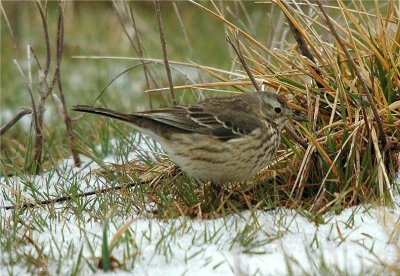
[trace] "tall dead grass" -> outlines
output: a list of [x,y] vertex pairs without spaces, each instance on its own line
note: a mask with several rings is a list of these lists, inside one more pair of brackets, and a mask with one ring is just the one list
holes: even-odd
[[[199,3],[191,2],[203,11],[211,15],[227,28],[228,37],[238,33],[247,64],[258,83],[265,89],[275,90],[289,101],[292,108],[307,116],[309,123],[294,124],[294,133],[307,143],[296,143],[288,136],[284,138],[285,142],[271,166],[262,175],[267,179],[275,173],[279,176],[283,190],[281,199],[292,205],[308,203],[309,208],[318,214],[334,207],[344,208],[364,202],[378,201],[382,203],[389,203],[393,199],[394,175],[398,168],[400,129],[400,57],[399,53],[400,45],[400,8],[395,1],[377,2],[367,9],[362,1],[353,1],[345,4],[341,1],[324,6],[319,2],[308,2],[274,1],[285,15],[296,42],[286,41],[282,49],[269,49],[256,39],[226,19],[216,5],[212,11]],[[251,80],[238,62],[238,69],[234,71],[236,80],[232,80],[225,74],[209,68],[203,68],[219,80],[224,80],[225,84],[243,91],[250,90]],[[208,89],[214,83],[206,83],[198,86]],[[335,13],[334,17],[329,15]]]

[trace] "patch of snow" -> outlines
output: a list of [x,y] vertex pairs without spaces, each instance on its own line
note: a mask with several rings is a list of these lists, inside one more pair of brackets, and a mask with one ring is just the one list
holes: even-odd
[[[127,143],[124,141],[121,142],[125,144],[120,145],[121,140],[115,139],[111,139],[109,143],[109,147],[111,148],[111,152],[103,161],[107,163],[120,164],[130,160],[136,159],[140,156],[150,160],[155,160],[164,152],[160,145],[155,141],[146,137],[144,138],[142,134],[138,132],[136,132],[126,138],[131,146],[127,151],[129,152],[127,156],[122,158],[118,153],[118,149],[122,147],[126,147]],[[99,146],[97,150],[100,150]]]
[[[397,266],[400,258],[399,233],[393,235],[395,228],[400,229],[400,196],[396,195],[396,205],[393,209],[373,206],[358,206],[344,210],[340,215],[328,214],[324,216],[325,224],[316,225],[295,211],[282,208],[270,211],[258,211],[253,214],[247,211],[214,220],[194,220],[183,217],[178,219],[160,220],[139,216],[131,218],[113,217],[110,224],[109,241],[126,222],[133,219],[129,229],[130,237],[130,255],[127,256],[126,242],[112,249],[112,256],[128,265],[127,271],[120,269],[111,273],[115,275],[133,274],[146,275],[234,275],[238,274],[251,275],[286,275],[290,266],[294,275],[307,273],[318,274],[322,260],[333,272],[335,267],[350,274],[359,274],[369,270],[373,272],[381,267],[380,262]],[[70,274],[77,262],[80,249],[84,259],[96,265],[95,257],[101,257],[102,234],[104,227],[104,222],[95,220],[83,211],[84,219],[77,220],[73,213],[66,218],[48,215],[49,211],[44,208],[35,208],[34,212],[42,212],[47,228],[39,230],[32,230],[30,238],[40,247],[46,248],[42,254],[47,254],[56,260],[62,255],[60,271],[57,271],[57,263],[49,261],[46,267],[50,274]],[[0,178],[0,206],[12,204],[11,191],[15,190],[31,200],[33,196],[27,192],[24,185],[35,185],[37,190],[43,193],[43,199],[62,194],[59,187],[65,189],[76,184],[76,179],[88,179],[79,183],[79,190],[83,192],[104,187],[107,183],[89,175],[99,166],[88,159],[83,159],[83,168],[73,168],[73,161],[69,159],[61,163],[57,171],[47,172],[42,175]],[[22,264],[12,265],[12,272],[19,275],[28,274],[27,267]],[[1,209],[0,221],[12,220],[13,212]],[[26,252],[34,252],[34,245],[28,243],[17,249]],[[79,274],[93,273],[84,260]],[[0,264],[0,275],[9,273],[10,265]],[[20,214],[20,218],[29,223],[30,216],[28,212]],[[138,142],[138,150],[146,150],[146,145]],[[121,161],[109,156],[106,161]],[[71,255],[71,247],[74,251],[73,258],[63,257]],[[4,253],[2,259],[7,260],[8,253]]]

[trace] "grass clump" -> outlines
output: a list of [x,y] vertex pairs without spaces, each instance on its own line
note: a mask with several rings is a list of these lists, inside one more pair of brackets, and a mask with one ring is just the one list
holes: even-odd
[[[163,217],[175,215],[188,215],[192,217],[208,217],[212,214],[222,215],[238,209],[273,208],[277,206],[300,207],[318,215],[332,208],[336,211],[365,202],[389,203],[393,199],[394,175],[398,170],[400,109],[399,78],[399,11],[392,1],[369,6],[356,2],[341,3],[323,8],[317,4],[302,5],[290,2],[276,1],[272,6],[281,10],[276,29],[281,30],[288,29],[292,32],[271,32],[268,38],[268,47],[259,37],[244,5],[234,4],[226,15],[222,6],[211,3],[188,3],[216,20],[220,29],[225,29],[228,42],[226,50],[235,49],[231,53],[233,60],[231,71],[195,63],[169,61],[175,78],[176,102],[183,103],[199,94],[199,89],[205,92],[250,92],[256,87],[275,90],[286,98],[294,110],[307,116],[308,123],[295,123],[285,131],[281,148],[272,163],[253,181],[232,186],[214,198],[209,196],[208,185],[196,185],[193,180],[184,176],[164,159],[159,159],[158,163],[144,155],[138,157],[146,166],[134,164],[120,169],[103,167],[109,180],[122,185],[142,180],[137,176],[145,173],[148,186],[135,190],[134,198],[148,198],[159,206],[157,213]],[[45,134],[51,137],[45,141],[43,152],[37,159],[43,162],[44,169],[66,154],[67,145],[76,149],[100,163],[108,155],[113,153],[109,141],[111,136],[116,136],[129,146],[120,146],[117,150],[121,160],[128,161],[132,145],[131,139],[124,139],[130,128],[112,125],[96,120],[85,122],[79,119],[75,126],[74,136],[78,140],[73,143],[49,130]],[[129,71],[142,65],[145,75],[142,85],[149,93],[150,104],[154,105],[158,101],[167,106],[168,97],[162,92],[168,88],[152,88],[166,82],[156,83],[161,73],[154,68],[163,64],[161,60],[147,58],[144,38],[137,26],[131,3],[120,3],[114,2],[113,6],[130,44],[139,57],[125,60],[136,60],[137,64],[128,68],[108,82],[100,94],[100,101],[104,101],[105,91],[114,81]],[[16,140],[14,146],[7,145],[5,152],[14,152],[15,158],[21,164],[16,167],[28,169],[32,162],[32,152],[36,147],[32,138],[26,147]],[[174,10],[178,18],[192,57],[197,58],[178,6],[174,5]],[[191,79],[181,71],[184,66],[197,70],[198,79]],[[94,134],[86,131],[88,125],[95,126],[98,132]],[[8,161],[1,170],[7,171],[12,170],[12,164]],[[136,31],[134,37],[128,32],[129,27]],[[166,168],[162,170],[151,171],[158,167]],[[246,18],[245,22],[240,20],[241,14]],[[190,89],[193,93],[179,93]],[[156,102],[151,101],[156,93]],[[64,11],[60,9],[60,19]],[[66,147],[56,147],[60,143]]]
[[[398,170],[400,130],[400,91],[399,52],[400,44],[399,11],[392,1],[366,6],[357,2],[343,3],[339,1],[336,6],[324,6],[318,4],[300,5],[276,0],[275,5],[280,8],[289,25],[293,37],[283,41],[280,34],[272,35],[270,45],[279,45],[280,49],[265,46],[247,31],[215,5],[210,8],[196,2],[191,3],[224,25],[229,43],[235,48],[238,59],[235,55],[231,71],[195,64],[179,64],[197,67],[203,74],[209,75],[208,81],[186,85],[176,85],[175,90],[202,88],[204,92],[227,91],[226,87],[232,87],[233,91],[245,93],[254,90],[253,86],[275,90],[289,101],[293,109],[307,116],[308,122],[294,125],[284,132],[282,147],[271,165],[253,182],[231,189],[211,202],[211,207],[207,202],[207,186],[193,190],[193,185],[187,185],[188,179],[174,176],[160,181],[159,188],[151,197],[166,210],[167,217],[173,214],[208,217],[208,211],[220,215],[243,207],[251,209],[282,205],[290,207],[300,207],[314,214],[319,215],[329,210],[339,212],[344,208],[367,202],[376,202],[387,204],[393,201],[395,174]],[[149,91],[158,91],[168,90],[163,88]],[[238,199],[241,204],[233,203]]]
[[[0,246],[4,252],[1,262],[10,274],[20,274],[19,264],[27,264],[24,271],[31,273],[77,274],[118,269],[140,269],[147,257],[169,263],[179,257],[178,247],[186,250],[184,257],[186,264],[197,263],[208,245],[222,251],[233,251],[247,255],[263,255],[271,253],[269,244],[291,232],[290,225],[302,216],[307,220],[329,224],[332,230],[327,239],[336,239],[339,247],[350,236],[342,235],[341,231],[355,228],[355,216],[363,207],[354,208],[350,217],[341,230],[331,222],[337,217],[332,214],[319,216],[326,211],[339,212],[344,208],[368,202],[389,203],[392,198],[394,174],[398,170],[400,101],[399,88],[399,9],[391,1],[365,7],[363,2],[338,2],[336,6],[325,6],[326,13],[332,16],[332,27],[341,35],[337,39],[318,5],[276,1],[270,7],[282,10],[266,24],[266,12],[256,13],[267,3],[233,2],[179,2],[174,4],[162,2],[162,11],[169,6],[175,13],[163,13],[164,20],[171,20],[172,14],[180,18],[180,27],[185,33],[186,45],[172,46],[177,31],[164,21],[171,68],[178,104],[191,103],[198,97],[219,92],[242,93],[253,91],[255,86],[276,91],[288,100],[292,108],[308,118],[309,123],[295,124],[284,132],[283,143],[272,164],[256,178],[245,183],[235,183],[216,194],[209,183],[199,183],[185,175],[168,160],[157,145],[136,133],[129,126],[93,117],[73,117],[75,146],[84,161],[81,169],[73,167],[63,158],[70,156],[66,131],[59,128],[61,118],[45,121],[41,173],[36,175],[27,174],[35,149],[35,139],[16,127],[1,138],[1,174],[8,175],[1,178],[4,209],[0,216]],[[141,29],[140,2],[101,2],[105,7],[105,13],[90,12],[94,17],[99,14],[102,24],[110,25],[111,36],[101,24],[102,38],[84,21],[75,25],[69,4],[65,7],[66,45],[62,62],[64,90],[68,105],[92,103],[96,96],[81,91],[101,91],[98,104],[125,111],[149,109],[147,104],[167,106],[168,96],[166,85],[159,57],[159,34],[147,26]],[[78,46],[86,49],[99,49],[103,60],[70,58],[83,53],[70,45],[71,41],[81,41],[89,34],[89,45]],[[351,268],[333,267],[323,256],[317,261],[310,253],[309,262],[315,264],[314,270],[334,274],[351,274]],[[49,23],[55,23],[59,17],[59,3],[49,1],[49,8],[42,2]],[[285,256],[288,274],[295,274],[298,266],[304,274],[311,272],[289,254]],[[209,254],[204,261],[204,266],[223,267],[229,262]],[[2,97],[6,107],[21,106],[21,97]],[[46,40],[41,37],[31,42],[42,64],[44,50],[36,46]],[[152,93],[139,93],[147,105],[143,106],[124,91],[144,91]],[[321,239],[316,229],[315,236],[310,245],[310,252],[319,252]],[[377,270],[399,272],[398,266],[378,262]],[[138,50],[135,58],[119,58],[110,62],[110,55],[129,55],[134,45]],[[123,41],[116,30],[122,23],[127,31],[122,35],[134,35],[120,44],[114,41]],[[395,231],[389,233],[391,242],[397,243],[399,228],[396,220]],[[56,25],[50,25],[50,40],[56,46]],[[228,59],[230,53],[233,61],[231,66],[216,65],[217,61]],[[49,111],[56,110],[57,101],[50,99],[45,103]],[[12,82],[18,78],[4,78],[6,90],[13,90]],[[217,29],[226,31],[230,44],[223,44],[225,37],[217,33]],[[267,28],[273,29],[265,42],[262,38]],[[31,24],[35,31],[42,31],[41,24]],[[189,245],[175,244],[182,236]],[[37,96],[38,79],[34,80],[34,96]],[[153,8],[141,7],[153,17]],[[93,170],[91,161],[98,163],[101,168]],[[38,63],[32,59],[33,77]],[[191,56],[192,62],[182,62],[183,57]],[[142,150],[138,142],[145,142],[147,151]],[[206,222],[192,219],[220,218]],[[365,249],[373,254],[375,244]],[[147,37],[157,46],[151,48]],[[297,208],[296,212],[279,206]],[[208,33],[212,33],[212,39],[204,39]],[[79,32],[72,40],[67,36]],[[273,212],[260,212],[268,209],[277,209]],[[262,220],[272,213],[274,218]],[[187,45],[189,54],[182,54]],[[142,66],[144,71],[133,75]],[[263,273],[260,266],[254,273]],[[369,267],[359,271],[371,272]],[[81,75],[78,79],[67,77]],[[111,160],[119,165],[106,163]],[[132,89],[132,78],[136,86]]]
[[[293,140],[291,132],[286,132],[285,142],[271,166],[262,173],[262,178],[268,180],[276,173],[280,182],[277,194],[280,202],[293,206],[302,206],[318,214],[331,209],[338,210],[361,203],[377,201],[388,204],[393,198],[395,173],[398,169],[398,165],[400,130],[400,90],[399,54],[400,44],[399,12],[391,1],[380,6],[366,7],[359,2],[339,3],[338,5],[321,8],[317,4],[302,5],[276,1],[289,23],[295,42],[287,41],[282,49],[269,49],[245,31],[226,19],[217,8],[213,11],[199,4],[194,4],[226,26],[230,38],[238,36],[247,65],[255,79],[265,89],[271,88],[287,98],[292,108],[306,115],[309,122],[295,125],[294,133],[301,139]],[[235,74],[240,74],[238,82],[230,80],[225,83],[242,91],[253,90],[244,86],[252,84],[247,74],[239,68],[243,63],[236,62]],[[230,77],[215,70],[211,73],[218,79],[227,81]],[[337,19],[333,20],[329,15],[334,13]],[[204,87],[211,86],[206,83]],[[275,39],[279,39],[278,33]]]

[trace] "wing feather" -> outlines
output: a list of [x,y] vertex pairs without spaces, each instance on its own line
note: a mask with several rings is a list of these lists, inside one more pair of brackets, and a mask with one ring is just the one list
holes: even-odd
[[[261,120],[251,112],[248,104],[244,103],[241,98],[239,102],[235,97],[229,97],[225,98],[221,98],[221,102],[205,100],[197,104],[187,107],[177,107],[137,113],[135,115],[155,121],[165,125],[177,128],[181,130],[196,133],[207,134],[221,140],[228,140],[242,137],[248,134],[254,130],[262,126]],[[230,101],[232,104],[227,104],[223,101]]]

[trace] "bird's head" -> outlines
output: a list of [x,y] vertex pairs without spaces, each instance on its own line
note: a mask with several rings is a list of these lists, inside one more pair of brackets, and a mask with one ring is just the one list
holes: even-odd
[[275,124],[279,129],[284,128],[289,121],[293,119],[300,121],[305,120],[302,117],[295,115],[289,107],[288,103],[280,96],[275,93],[271,92],[264,91],[257,93],[261,100],[262,105],[261,107],[261,111],[263,114],[265,119],[271,123]]

